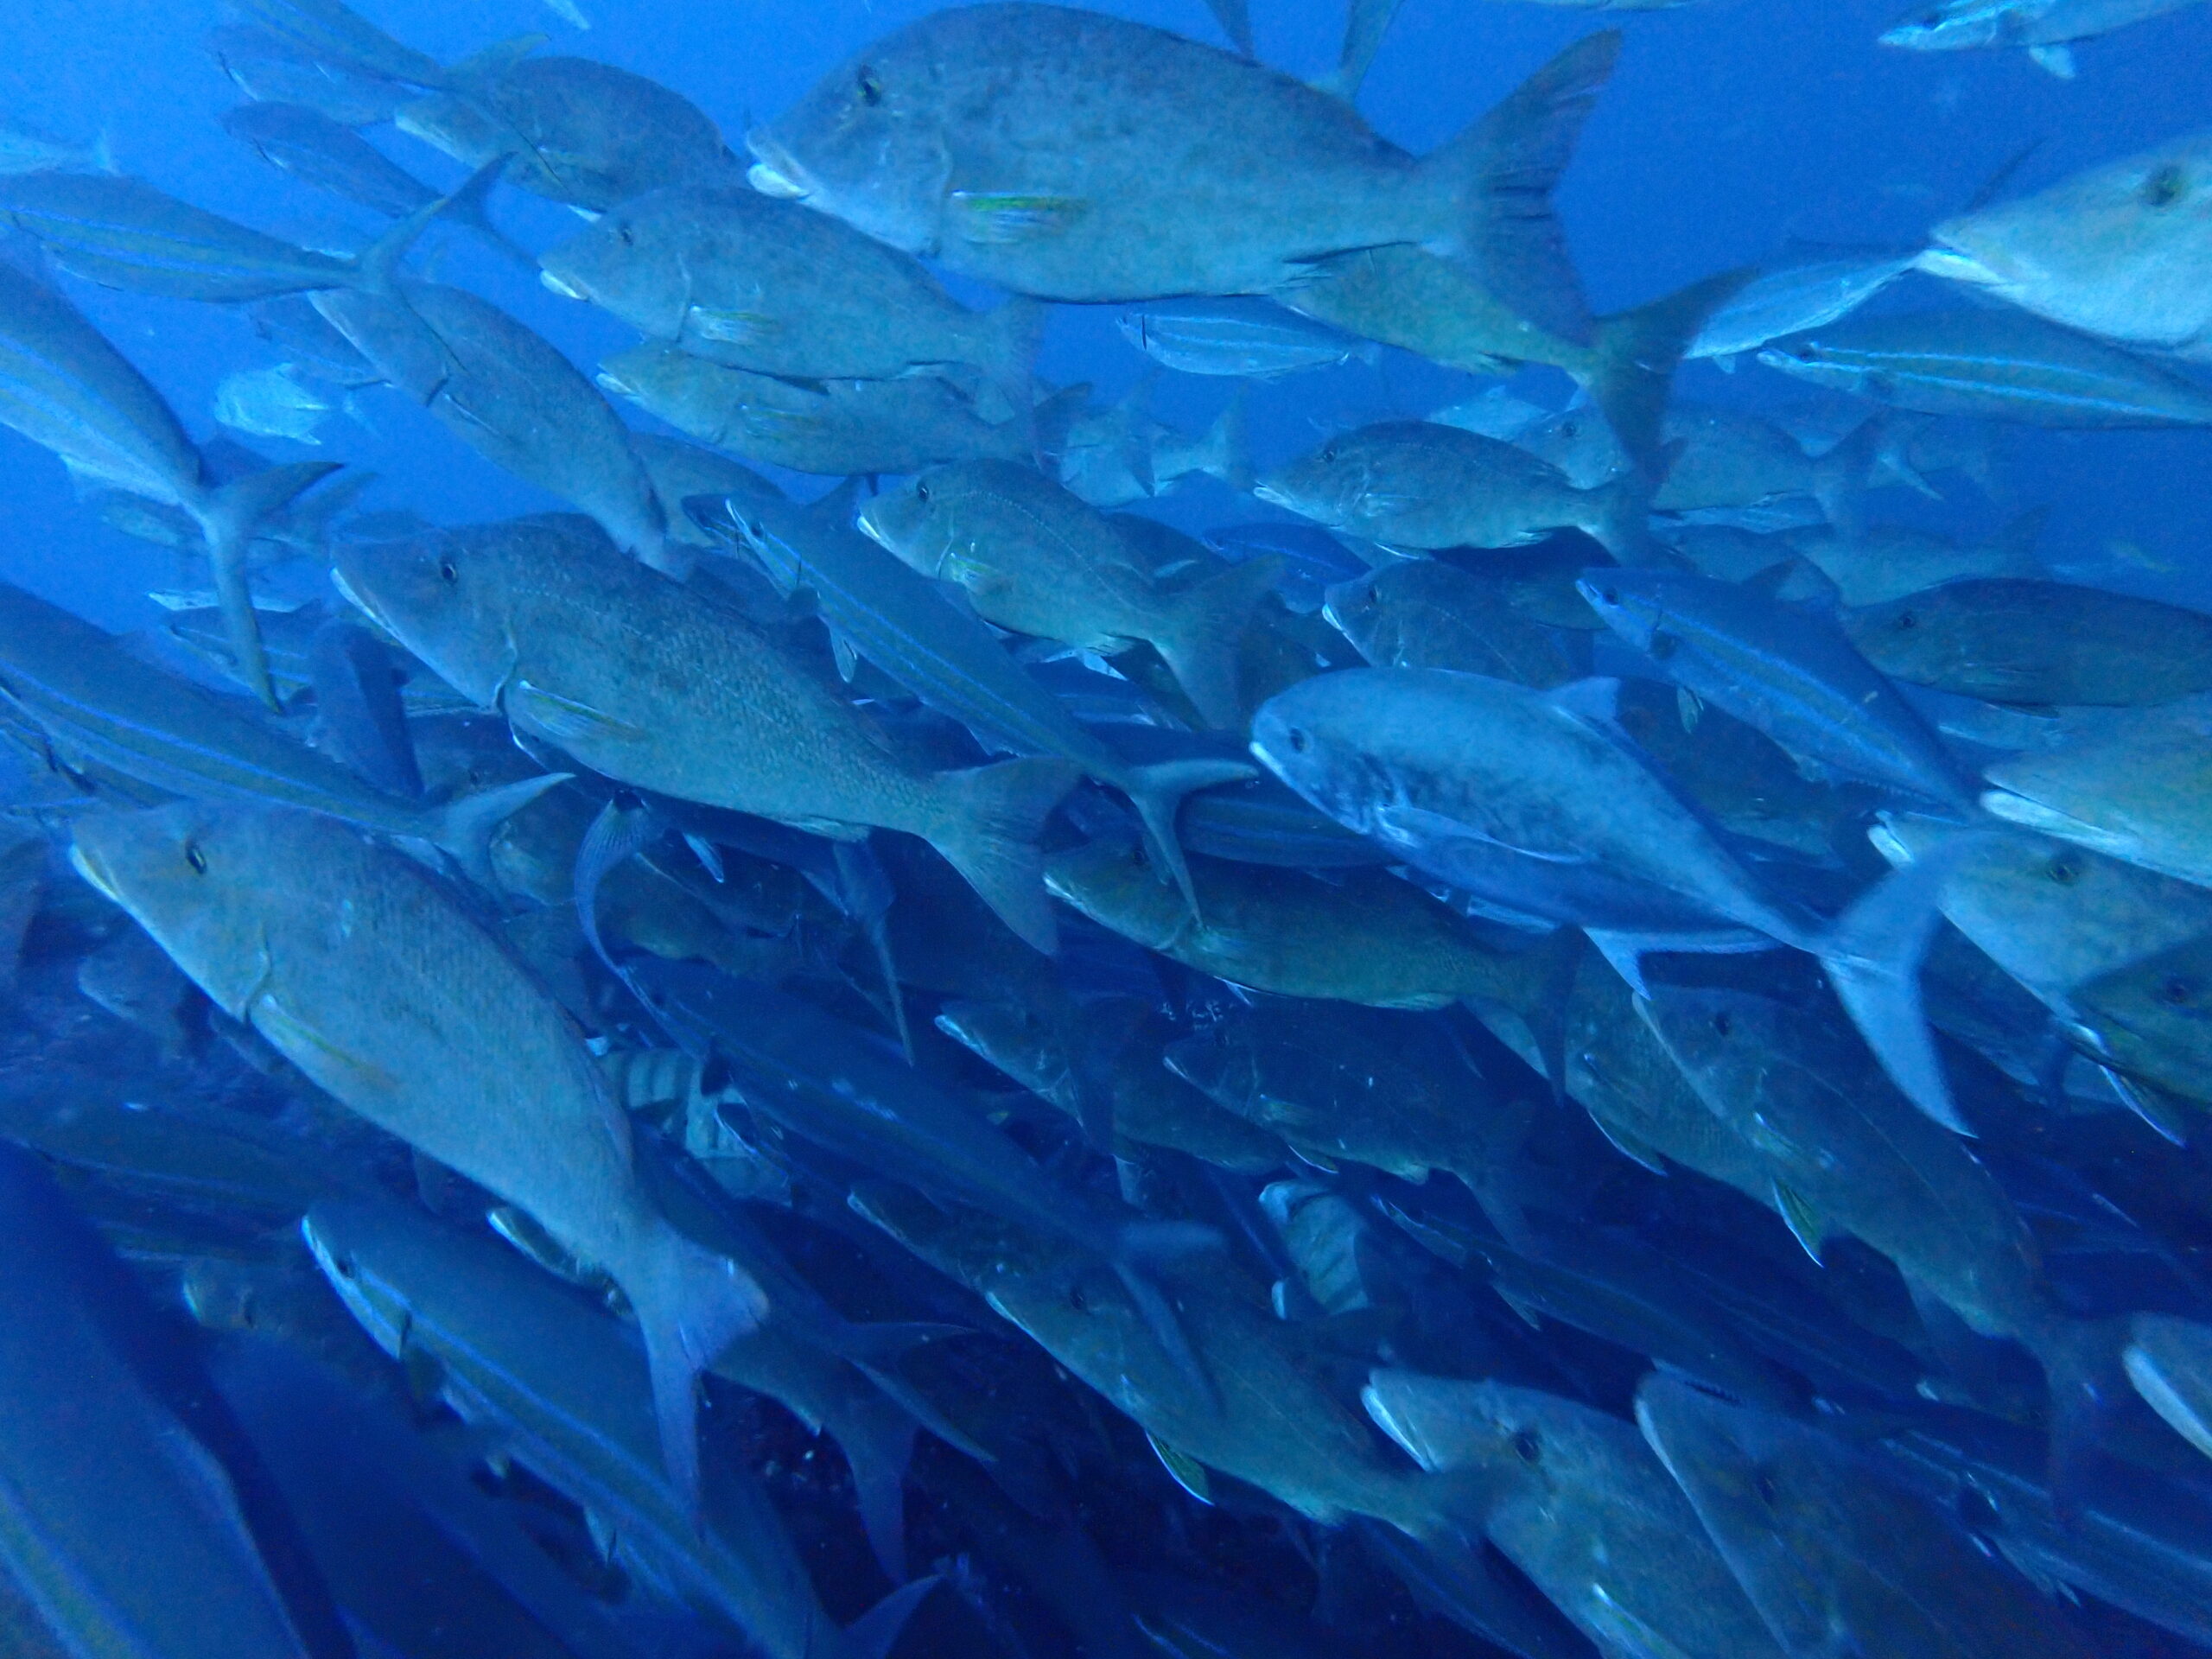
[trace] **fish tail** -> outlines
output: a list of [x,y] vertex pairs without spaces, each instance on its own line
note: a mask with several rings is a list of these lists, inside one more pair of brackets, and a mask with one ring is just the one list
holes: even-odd
[[1196,469],[1238,492],[1249,491],[1255,480],[1249,456],[1248,407],[1249,385],[1241,384],[1206,434],[1199,451]]
[[494,834],[504,823],[531,801],[575,776],[569,772],[551,772],[467,795],[440,806],[431,815],[423,837],[452,856],[472,879],[497,890],[490,863],[490,845]]
[[845,1630],[843,1646],[852,1659],[885,1659],[913,1611],[941,1580],[934,1574],[912,1580],[892,1592]]
[[359,255],[354,265],[356,284],[372,294],[392,295],[400,264],[432,223],[458,209],[457,221],[466,224],[483,223],[484,197],[505,166],[505,157],[483,164],[454,191],[432,200],[390,226]]
[[942,776],[950,798],[944,824],[926,837],[1018,936],[1049,956],[1057,947],[1057,919],[1043,884],[1043,862],[1035,842],[1045,821],[1077,779],[1078,772],[1070,763],[1053,759],[1027,758]]
[[2129,1338],[2126,1320],[2085,1320],[2053,1316],[2047,1327],[2028,1333],[2024,1339],[2044,1370],[2049,1397],[2048,1484],[2061,1517],[2075,1513],[2089,1479],[2094,1453],[2112,1414],[2132,1391],[2123,1357]]
[[1944,884],[1967,856],[1985,844],[1986,836],[1969,831],[1895,869],[1872,886],[1825,931],[1804,943],[1818,957],[1837,995],[1888,1074],[1907,1096],[1933,1120],[1964,1135],[1974,1133],[1959,1116],[1924,1009],[1919,982],[1920,968],[1942,917],[1941,903]]
[[833,1428],[850,1471],[860,1518],[876,1559],[893,1584],[903,1584],[908,1577],[904,1532],[903,1481],[918,1430],[915,1420],[887,1402],[867,1395],[871,1409],[864,1413],[847,1413]]
[[1199,914],[1198,900],[1174,824],[1183,798],[1205,787],[1242,781],[1255,775],[1255,767],[1238,760],[1204,759],[1160,763],[1134,769],[1125,782],[1126,791],[1146,830],[1148,850],[1158,867],[1175,882],[1195,918]]
[[1585,296],[1549,197],[1571,157],[1580,130],[1618,56],[1623,36],[1615,29],[1591,35],[1563,50],[1479,120],[1421,163],[1450,195],[1455,217],[1447,245],[1434,249],[1467,261],[1488,292],[1523,319],[1563,339],[1586,340],[1592,327]]
[[697,1513],[701,1490],[696,1389],[698,1377],[731,1342],[758,1326],[766,1312],[766,1298],[758,1284],[725,1257],[710,1252],[662,1222],[650,1237],[642,1269],[621,1281],[635,1310],[646,1351],[664,1466],[673,1486],[694,1515]]
[[255,531],[268,517],[321,479],[340,469],[338,463],[316,461],[276,466],[209,491],[194,509],[207,543],[216,592],[240,677],[270,709],[278,708],[246,576],[246,548]]
[[1735,294],[1754,273],[1745,269],[1705,279],[1637,308],[1599,320],[1592,327],[1593,365],[1576,378],[1602,414],[1636,468],[1651,479],[1654,490],[1662,477],[1662,427],[1675,369],[1714,309]]
[[1222,572],[1175,598],[1166,621],[1152,642],[1202,717],[1217,729],[1238,726],[1243,716],[1239,646],[1255,610],[1274,589],[1282,569],[1281,558],[1269,554]]
[[1035,429],[1038,408],[1034,385],[1033,365],[1049,310],[1042,302],[1018,295],[1007,300],[982,320],[982,347],[977,365],[1006,398],[1019,416]]

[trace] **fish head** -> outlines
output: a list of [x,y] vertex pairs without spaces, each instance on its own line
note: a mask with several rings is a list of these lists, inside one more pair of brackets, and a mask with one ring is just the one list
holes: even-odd
[[1760,1053],[1775,1052],[1777,1046],[1772,1036],[1779,1022],[1779,1009],[1772,1001],[1751,993],[1722,987],[1688,987],[1653,983],[1635,1001],[1636,1012],[1690,1080],[1734,1074],[1742,1067],[1757,1065]]
[[1663,626],[1668,615],[1668,572],[1610,566],[1586,571],[1575,585],[1585,601],[1614,632],[1631,646],[1656,657],[1666,655]]
[[442,531],[399,542],[347,543],[333,550],[333,581],[344,598],[372,623],[483,708],[492,706],[512,664],[513,649],[498,560],[485,537]]
[[1347,435],[1332,438],[1299,458],[1260,477],[1253,490],[1255,498],[1333,528],[1357,528],[1363,520],[1363,503],[1369,493],[1370,469],[1363,448]]
[[244,1018],[269,972],[265,913],[260,901],[270,892],[289,819],[303,816],[278,809],[178,802],[148,810],[86,817],[78,823],[70,853],[71,864],[91,886],[127,912],[216,1004],[234,1017]]
[[1018,1000],[988,1001],[957,1000],[945,1003],[934,1020],[938,1029],[1016,1082],[1049,1098],[1072,1073],[1073,1059],[1061,1031],[1029,1003]]
[[1573,1458],[1576,1436],[1559,1409],[1567,1403],[1535,1390],[1498,1382],[1432,1377],[1405,1371],[1377,1370],[1362,1393],[1362,1402],[1370,1419],[1425,1470],[1432,1473],[1471,1471],[1490,1475],[1500,1494],[1541,1490],[1564,1471],[1553,1465]]
[[1811,338],[1801,336],[1772,343],[1758,353],[1759,364],[1815,385],[1850,392],[1858,389],[1866,377],[1865,369]]
[[874,498],[857,517],[857,527],[870,538],[925,575],[951,578],[946,566],[958,535],[957,515],[958,473],[956,465],[934,467]]
[[874,44],[825,75],[801,100],[772,122],[749,130],[746,143],[756,160],[747,176],[762,194],[805,202],[894,247],[919,255],[935,251],[950,188],[950,118],[945,78],[926,39],[926,21]]
[[1856,1650],[1829,1641],[1841,1623],[1828,1588],[1836,1580],[1802,1554],[1802,1545],[1843,1553],[1849,1534],[1819,1501],[1818,1458],[1805,1441],[1819,1432],[1718,1398],[1683,1381],[1655,1371],[1638,1389],[1635,1414],[1645,1440],[1679,1485],[1767,1620],[1794,1654]]
[[1233,1110],[1255,1099],[1260,1086],[1257,1057],[1249,1033],[1236,1023],[1223,1021],[1169,1044],[1162,1055],[1166,1068],[1212,1099]]
[[1395,688],[1393,677],[1412,671],[1393,669],[1356,669],[1312,677],[1275,695],[1253,715],[1249,748],[1255,759],[1319,811],[1363,834],[1378,792],[1389,792],[1377,768],[1386,767],[1391,713],[1382,699]]
[[1985,48],[2004,44],[2020,26],[2019,15],[2033,9],[2024,0],[1942,0],[1941,3],[1920,6],[1898,20],[1878,37],[1881,45],[1918,51],[1957,50]]
[[301,1235],[319,1270],[356,1320],[387,1354],[402,1358],[412,1316],[407,1298],[384,1266],[397,1236],[381,1206],[353,1202],[317,1203],[301,1223]]
[[1133,841],[1100,840],[1050,855],[1045,862],[1045,885],[1050,893],[1083,913],[1150,948],[1164,947],[1189,926],[1190,911],[1173,885],[1159,875],[1140,845]]
[[1370,663],[1383,663],[1388,654],[1381,635],[1390,616],[1382,589],[1382,571],[1377,570],[1350,580],[1328,585],[1323,591],[1322,615]]
[[589,302],[641,327],[650,322],[655,334],[671,338],[681,329],[690,299],[683,258],[685,248],[683,203],[696,194],[676,189],[652,192],[607,211],[587,228],[546,250],[539,257],[542,285],[563,297]]
[[2040,193],[1973,212],[1939,224],[1916,267],[1929,274],[1985,289],[2063,323],[2133,343],[2185,347],[2212,327],[2212,292],[2202,278],[2203,261],[2212,251],[2212,135],[2198,134],[2113,164],[2078,174]]

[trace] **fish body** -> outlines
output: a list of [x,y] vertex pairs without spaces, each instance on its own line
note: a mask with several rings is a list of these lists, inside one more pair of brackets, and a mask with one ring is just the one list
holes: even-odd
[[2064,429],[2195,427],[2212,423],[2212,392],[2147,359],[2019,312],[1987,309],[1857,317],[1760,351],[1759,362],[1814,385],[1862,396],[1898,409],[1939,416],[1959,416]]
[[1923,51],[2023,47],[2036,63],[2059,79],[2071,79],[2076,72],[2070,48],[2073,42],[2096,37],[2185,7],[2193,0],[1946,0],[1904,19],[1878,36],[1884,45]]
[[569,1249],[610,1272],[637,1308],[652,1362],[663,1456],[679,1492],[696,1491],[696,1376],[725,1343],[759,1322],[765,1308],[760,1289],[726,1262],[679,1236],[650,1204],[633,1171],[627,1128],[568,1017],[495,938],[410,859],[366,842],[347,827],[283,807],[177,804],[142,814],[109,816],[79,824],[73,859],[96,887],[124,906],[226,1014],[252,1027],[311,1078],[372,1122],[525,1210]]
[[[1344,250],[1411,243],[1484,261],[1527,246],[1542,229],[1493,209],[1480,182],[1508,170],[1543,189],[1563,161],[1566,143],[1611,66],[1618,40],[1601,35],[1573,48],[1470,134],[1421,161],[1379,138],[1346,104],[1248,60],[1122,19],[1041,4],[986,4],[939,11],[874,43],[828,74],[792,109],[748,134],[756,186],[803,200],[892,245],[1017,291],[1064,301],[1122,301],[1174,296],[1262,294],[1296,283],[1307,260]],[[1560,280],[1555,254],[1542,275]]]
[[1334,531],[1399,548],[1511,547],[1539,540],[1548,530],[1581,528],[1618,552],[1640,542],[1643,496],[1632,484],[1578,490],[1556,467],[1516,447],[1457,428],[1418,422],[1390,422],[1357,429],[1328,442],[1301,460],[1262,479],[1255,492],[1257,498],[1300,513]]
[[1830,610],[1788,606],[1751,589],[1687,573],[1611,569],[1591,573],[1581,584],[1586,598],[1624,639],[1654,658],[1675,683],[1760,730],[1807,764],[1857,777],[1970,816],[1974,810],[1974,782],[1890,682],[1853,648]]
[[2155,705],[2212,690],[2212,614],[2098,588],[2025,577],[1964,578],[1878,605],[1845,611],[1840,620],[1853,645],[1878,668],[1894,679],[1996,702],[2038,705]]
[[622,549],[658,569],[684,569],[687,555],[670,545],[665,514],[630,443],[627,429],[604,398],[556,348],[504,310],[462,289],[411,282],[394,298],[353,291],[321,296],[317,308],[394,385],[423,404],[454,434],[493,463],[589,512]]
[[1914,268],[1914,256],[1870,254],[1854,257],[1806,261],[1764,270],[1714,310],[1684,354],[1685,358],[1718,359],[1724,366],[1774,340],[1828,325],[1852,313]]
[[482,708],[500,708],[518,729],[558,746],[607,776],[642,789],[855,836],[868,826],[907,830],[938,847],[1027,939],[1046,944],[1053,934],[1030,842],[1038,824],[1073,779],[1065,762],[1031,759],[969,772],[926,772],[889,756],[868,720],[738,611],[636,565],[595,533],[564,521],[528,521],[443,533],[418,543],[340,550],[339,573],[355,602]]
[[367,71],[319,57],[275,32],[250,23],[230,23],[211,29],[204,38],[206,48],[225,75],[250,99],[308,107],[351,129],[387,122],[399,108],[419,95],[415,88]]
[[1234,723],[1241,703],[1234,647],[1250,613],[1272,588],[1275,565],[1263,559],[1240,565],[1180,592],[1167,592],[1138,546],[1115,523],[1034,470],[1006,461],[977,461],[931,469],[899,490],[876,498],[861,514],[861,528],[923,575],[953,582],[966,591],[982,617],[1001,626],[1085,649],[1114,652],[1141,640],[1154,645],[1205,719],[1219,726]]
[[1357,359],[1372,363],[1379,359],[1377,347],[1263,300],[1159,301],[1122,312],[1116,326],[1128,341],[1163,366],[1192,374],[1268,378]]
[[1426,1470],[1478,1477],[1487,1491],[1481,1522],[1490,1539],[1604,1651],[1684,1656],[1684,1659],[1764,1659],[1779,1652],[1681,1494],[1630,1425],[1566,1398],[1497,1382],[1467,1382],[1377,1370],[1362,1396],[1370,1416]]
[[736,185],[681,186],[649,194],[612,209],[588,231],[548,251],[540,259],[547,287],[601,306],[647,335],[711,362],[792,380],[893,379],[911,374],[970,371],[1025,403],[1039,312],[1025,303],[980,315],[955,302],[920,263],[831,219]]
[[824,475],[912,473],[941,462],[984,457],[1015,460],[1030,453],[1019,422],[990,423],[954,386],[933,374],[885,380],[841,379],[805,385],[709,361],[666,346],[647,343],[603,359],[597,382],[697,441],[731,451],[753,462]]

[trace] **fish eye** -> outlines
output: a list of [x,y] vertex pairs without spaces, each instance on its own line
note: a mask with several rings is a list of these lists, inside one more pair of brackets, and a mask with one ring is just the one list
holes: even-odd
[[2157,169],[2146,177],[2139,189],[2139,197],[2146,206],[2157,209],[2171,207],[2186,194],[2187,178],[2180,166],[2170,163]]
[[1338,447],[1332,443],[1324,446],[1319,452],[1318,459],[1324,464],[1332,463],[1338,459]]
[[626,223],[616,226],[616,236],[624,246],[634,246],[636,239],[634,230]]
[[1725,1038],[1732,1034],[1732,1016],[1726,1010],[1713,1014],[1709,1023],[1715,1033]]
[[1311,747],[1311,736],[1305,729],[1292,728],[1287,733],[1287,740],[1292,751],[1298,753],[1306,753]]
[[332,1267],[340,1278],[351,1281],[358,1276],[358,1267],[352,1257],[341,1255],[333,1256],[331,1263]]
[[914,494],[918,501],[925,503],[931,499],[929,487],[925,483],[917,482],[914,486]]
[[1580,423],[1574,421],[1569,420],[1561,423],[1557,430],[1560,436],[1570,441],[1579,437],[1580,430]]
[[441,579],[447,583],[456,583],[458,580],[458,568],[451,558],[441,559],[438,569]]
[[1909,631],[1916,627],[1918,620],[1916,613],[1910,611],[1905,611],[1898,613],[1894,621],[1894,626],[1900,631]]
[[209,868],[204,853],[196,842],[188,842],[184,845],[183,853],[186,862],[197,874],[205,874]]
[[2196,993],[2196,985],[2190,980],[2177,976],[2165,981],[2158,986],[2154,993],[2156,1000],[2169,1006],[2182,1006],[2192,1000]]
[[864,67],[858,72],[857,86],[863,103],[871,107],[877,106],[881,103],[884,94],[882,83],[872,67]]
[[2047,874],[2053,881],[2063,886],[2069,886],[2078,880],[2082,873],[2082,866],[2078,860],[2064,854],[2052,859],[2047,868]]
[[1601,596],[1603,602],[1610,606],[1618,606],[1621,601],[1619,590],[1613,587],[1608,587],[1601,590]]
[[1524,1429],[1516,1433],[1510,1442],[1514,1452],[1521,1460],[1532,1465],[1539,1463],[1541,1456],[1541,1440],[1534,1431]]

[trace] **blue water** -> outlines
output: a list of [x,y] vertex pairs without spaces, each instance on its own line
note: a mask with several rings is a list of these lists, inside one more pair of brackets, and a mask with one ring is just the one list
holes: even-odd
[[[1659,296],[1702,275],[1772,258],[1791,241],[1908,246],[2031,142],[2015,188],[2029,189],[2202,126],[2212,106],[2212,8],[2189,9],[2083,47],[2076,80],[2058,81],[2016,53],[1913,54],[1875,44],[1898,11],[1892,0],[1726,0],[1663,12],[1604,14],[1485,0],[1407,0],[1368,81],[1361,105],[1380,132],[1417,152],[1448,138],[1565,44],[1601,23],[1623,28],[1629,44],[1556,199],[1592,302],[1602,312]],[[238,95],[200,44],[214,8],[120,0],[39,0],[0,73],[0,113],[86,143],[105,130],[121,167],[201,205],[283,234],[366,237],[373,219],[267,167],[216,124]],[[447,61],[515,34],[543,29],[558,51],[596,57],[666,82],[711,114],[736,147],[749,120],[774,114],[852,50],[932,8],[916,0],[650,4],[593,0],[588,34],[524,0],[457,6],[392,0],[373,19],[404,41]],[[2100,580],[2161,596],[2202,598],[2201,491],[2212,441],[2199,434],[2021,434],[2011,444],[2009,507],[2050,504],[2049,556],[2096,568]],[[0,574],[119,625],[148,616],[139,593],[175,579],[170,558],[107,529],[75,504],[58,467],[25,442],[1,433]],[[321,451],[383,475],[366,506],[409,505],[441,522],[467,522],[551,505],[496,472],[395,397],[369,394],[375,436],[333,422]],[[213,391],[227,372],[280,360],[237,314],[73,287],[73,295],[171,398],[197,436],[210,435]],[[1309,446],[1316,428],[1423,412],[1478,385],[1398,356],[1385,366],[1304,377],[1255,405],[1255,444],[1263,464]],[[457,235],[441,270],[511,309],[585,364],[633,339],[613,320],[558,300]],[[1116,392],[1147,366],[1099,313],[1060,311],[1039,370]],[[1261,55],[1297,73],[1332,67],[1343,19],[1334,4],[1255,0]],[[575,226],[566,209],[508,190],[493,210],[525,245],[543,246]],[[1680,382],[1686,398],[1789,401],[1802,391],[1757,372],[1732,379],[1695,366]],[[1165,376],[1154,406],[1165,418],[1198,429],[1226,397],[1225,385]],[[1129,0],[1118,12],[1205,38],[1218,38],[1200,0]],[[431,182],[454,181],[454,164],[388,129],[378,142]],[[1162,505],[1166,516],[1192,525],[1241,513],[1211,486]],[[1996,513],[1966,488],[1957,512],[1935,522],[1988,528]],[[1901,306],[1945,302],[1945,290],[1915,278],[1893,296]],[[1878,516],[1925,520],[1931,509],[1893,491]]]

